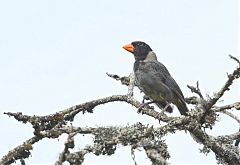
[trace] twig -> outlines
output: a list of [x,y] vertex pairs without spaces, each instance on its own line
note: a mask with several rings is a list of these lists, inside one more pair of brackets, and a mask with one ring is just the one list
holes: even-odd
[[230,109],[235,108],[236,110],[240,110],[240,102],[237,102],[232,104],[221,106],[222,107],[217,107],[215,108],[214,106],[214,111],[219,112]]
[[239,59],[238,59],[230,54],[229,53],[229,57],[234,60],[240,65],[240,63]]
[[238,122],[240,125],[240,120],[237,116],[230,112],[226,110],[220,112],[224,114],[225,114],[232,118]]
[[[59,159],[55,162],[55,165],[62,165],[66,160],[67,155],[70,153],[69,149],[73,149],[75,147],[74,140],[74,136],[77,134],[75,133],[69,133],[68,136],[67,140],[64,145],[64,149],[62,153],[59,155]],[[72,132],[72,129],[71,130]]]
[[138,165],[137,164],[135,157],[135,151],[134,153],[135,149],[134,151],[135,147],[132,146],[131,149],[131,156],[134,163],[134,165]]
[[132,71],[129,77],[130,79],[130,81],[128,87],[128,91],[127,95],[130,97],[134,96],[133,95],[133,91],[135,83],[135,78],[134,71]]
[[186,86],[192,91],[190,92],[198,94],[201,99],[204,99],[202,94],[201,93],[199,86],[199,84],[197,80],[196,87],[188,85]]
[[128,87],[130,80],[129,75],[127,78],[126,76],[122,77],[119,76],[115,74],[106,73],[108,76],[118,81],[122,81],[121,82],[123,85],[127,85]]
[[[234,80],[240,77],[240,64],[233,72],[233,73],[228,75],[228,79],[220,90],[220,91],[216,93],[214,97],[208,101],[207,107],[207,111],[208,110],[222,97],[225,91],[226,92],[228,89],[229,91],[229,88],[232,84]],[[238,62],[239,64],[239,60],[237,60],[237,58],[230,55],[230,59],[231,58]]]

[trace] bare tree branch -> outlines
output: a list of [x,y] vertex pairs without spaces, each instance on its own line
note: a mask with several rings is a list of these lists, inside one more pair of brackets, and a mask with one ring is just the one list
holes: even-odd
[[[223,96],[224,92],[229,91],[227,90],[231,90],[229,88],[232,84],[235,79],[239,78],[240,74],[240,66],[238,66],[233,72],[233,73],[228,75],[228,79],[221,89],[220,90],[220,91],[215,94],[214,97],[209,100],[207,106],[207,110],[208,110]],[[239,64],[239,60],[236,60],[237,58],[230,55],[230,59],[231,58],[238,62]]]
[[214,107],[214,111],[219,112],[234,108],[237,110],[240,110],[240,102],[235,102],[235,103],[227,105],[226,105],[219,107]]
[[240,124],[240,120],[237,116],[230,112],[226,110],[220,112],[224,114],[225,114],[234,119]]
[[[137,112],[142,103],[133,97],[134,78],[132,73],[129,77],[121,77],[117,75],[107,73],[108,76],[122,83],[124,85],[129,85],[127,95],[114,95],[79,104],[50,115],[42,116],[35,116],[24,115],[20,112],[16,113],[8,112],[4,113],[23,123],[31,123],[34,129],[34,136],[13,149],[0,159],[0,164],[11,164],[20,159],[21,164],[25,164],[24,159],[29,157],[34,144],[45,138],[57,138],[64,134],[69,134],[64,146],[64,148],[54,165],[61,165],[65,162],[72,164],[82,164],[86,154],[91,153],[97,155],[113,155],[118,145],[125,146],[131,146],[133,152],[136,148],[143,148],[147,156],[151,161],[153,165],[163,165],[168,164],[167,160],[170,156],[167,150],[167,144],[161,138],[177,131],[189,131],[193,138],[197,138],[197,142],[204,146],[202,152],[207,153],[211,150],[215,153],[218,163],[236,165],[240,165],[240,152],[238,146],[240,139],[240,131],[233,134],[214,137],[206,133],[204,130],[213,127],[217,119],[218,113],[224,113],[231,117],[239,123],[240,123],[239,117],[227,111],[228,109],[240,110],[240,102],[222,106],[217,106],[216,103],[230,87],[234,80],[240,77],[240,64],[237,58],[229,56],[239,64],[232,74],[228,75],[228,79],[221,89],[210,99],[204,99],[199,87],[198,81],[196,87],[188,86],[192,92],[196,93],[200,97],[194,96],[186,98],[186,102],[195,106],[188,114],[188,116],[170,117],[165,114],[159,116],[156,110],[146,107],[142,107],[141,113],[156,119],[165,122],[165,125],[154,128],[151,126],[145,126],[140,123],[131,126],[119,127],[98,127],[94,128],[84,127],[74,127],[70,122],[74,121],[75,116],[81,112],[83,114],[87,112],[93,113],[97,106],[117,101],[124,102],[135,107]],[[77,134],[90,134],[94,136],[93,144],[75,152],[70,151],[75,147],[74,141]],[[235,145],[232,142],[236,140]]]
[[[211,99],[206,101],[208,102],[204,105],[203,106],[205,110],[205,113],[204,113],[200,122],[202,123],[200,124],[203,124],[208,113],[210,113],[211,109],[223,95],[226,91],[230,90],[230,88],[229,88],[232,84],[234,80],[239,78],[240,76],[240,64],[233,72],[233,73],[228,75],[228,79],[227,80],[223,86],[220,90],[220,91],[215,94],[212,98],[209,98]],[[235,60],[235,62],[237,58],[234,57],[230,55],[230,58]]]

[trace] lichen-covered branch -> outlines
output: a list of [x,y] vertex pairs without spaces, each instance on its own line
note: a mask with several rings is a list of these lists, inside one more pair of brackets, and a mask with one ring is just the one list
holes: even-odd
[[[54,128],[50,130],[41,132],[41,137],[35,136],[14,149],[1,159],[0,164],[10,164],[22,157],[22,159],[29,157],[29,156],[34,144],[44,138],[58,138],[64,133],[69,135],[65,143],[63,152],[59,155],[59,159],[55,163],[56,165],[60,165],[64,162],[67,161],[74,164],[81,164],[84,160],[84,155],[88,153],[92,153],[96,155],[110,155],[114,154],[116,149],[117,149],[117,145],[128,146],[132,146],[135,148],[141,147],[148,148],[152,148],[158,146],[158,151],[162,156],[162,158],[166,161],[170,156],[167,150],[167,145],[161,139],[163,135],[158,133],[158,128],[155,129],[151,126],[145,126],[140,123],[131,126],[121,127],[108,127],[86,128],[69,126],[65,126],[61,128]],[[94,136],[93,145],[91,146],[87,146],[83,149],[79,151],[71,153],[69,150],[75,147],[74,140],[74,136],[78,134],[90,134]]]
[[[123,77],[113,74],[106,74],[110,77],[121,82],[124,85],[129,86],[127,95],[114,95],[79,104],[52,114],[44,116],[33,116],[25,115],[20,112],[16,113],[10,112],[3,113],[23,123],[31,123],[34,129],[34,136],[13,149],[0,159],[0,164],[11,164],[18,160],[24,163],[24,159],[29,157],[34,144],[45,138],[58,138],[63,134],[68,134],[63,150],[56,161],[54,165],[61,165],[65,162],[72,164],[82,164],[86,154],[91,153],[97,155],[110,155],[114,154],[118,146],[131,146],[132,150],[140,147],[144,149],[148,158],[150,159],[153,165],[165,165],[170,155],[167,150],[167,145],[161,138],[177,131],[189,131],[192,137],[199,143],[203,145],[201,152],[207,153],[212,150],[215,153],[218,163],[235,165],[240,164],[240,152],[238,146],[240,139],[240,131],[230,135],[223,135],[215,137],[206,133],[204,129],[211,129],[217,121],[218,113],[225,113],[239,123],[239,117],[227,110],[240,110],[240,102],[235,103],[222,106],[217,106],[217,102],[230,87],[234,80],[240,77],[240,64],[237,58],[229,56],[238,63],[238,67],[234,70],[232,74],[229,74],[226,82],[223,86],[214,96],[209,99],[204,98],[200,90],[198,82],[196,87],[192,86],[188,86],[192,92],[198,95],[185,98],[186,102],[194,106],[187,116],[171,117],[165,114],[159,115],[157,110],[146,107],[142,107],[140,102],[133,97],[134,78],[132,73],[129,77]],[[151,126],[145,126],[140,123],[130,126],[116,127],[112,126],[108,127],[95,127],[97,128],[72,126],[75,116],[89,112],[93,113],[99,105],[115,102],[118,101],[126,103],[136,107],[136,113],[141,106],[141,113],[149,116],[160,121],[165,122],[165,125],[154,128]],[[89,134],[93,136],[93,144],[73,152],[71,149],[76,149],[75,142],[77,134]],[[235,146],[233,143],[235,140]]]

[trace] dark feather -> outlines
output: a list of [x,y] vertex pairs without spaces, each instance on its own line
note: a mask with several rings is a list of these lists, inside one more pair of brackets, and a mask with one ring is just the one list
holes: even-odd
[[[166,107],[167,103],[167,102],[162,101],[161,103],[160,101],[155,103],[160,109],[164,109]],[[166,110],[167,112],[172,113],[173,112],[173,108],[169,105],[167,109]]]

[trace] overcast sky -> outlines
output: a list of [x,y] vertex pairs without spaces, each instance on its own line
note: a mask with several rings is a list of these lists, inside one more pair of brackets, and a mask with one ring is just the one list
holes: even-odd
[[[199,81],[202,92],[210,95],[221,88],[227,77],[225,72],[231,72],[237,64],[228,58],[228,53],[237,56],[237,0],[147,0],[123,0],[119,1],[107,0],[68,1],[58,0],[53,1],[45,0],[37,1],[29,0],[0,1],[0,84],[0,125],[1,131],[0,158],[10,150],[32,136],[32,129],[29,124],[24,125],[3,114],[3,112],[22,112],[29,115],[47,115],[82,102],[117,94],[126,94],[127,88],[106,76],[105,72],[127,75],[131,72],[134,60],[133,56],[122,49],[122,45],[137,40],[146,41],[157,54],[160,61],[164,63],[181,88],[185,96],[192,96],[186,85],[193,85]],[[76,117],[75,126],[101,126],[133,124],[137,122],[158,126],[158,122],[149,117],[137,114],[135,109],[124,103],[112,103],[96,108],[94,113],[84,115],[80,114]],[[210,153],[207,157],[199,152],[202,146],[198,145],[185,132],[166,136],[166,141],[169,146],[169,151],[171,155],[170,163],[216,163],[214,154]],[[62,150],[66,136],[64,135],[58,140],[52,140],[46,139],[34,145],[32,156],[27,160],[27,164],[40,163],[48,163],[53,164]],[[85,163],[116,163],[132,164],[130,149],[122,146],[113,157],[102,156],[98,157],[91,155],[86,157]],[[226,116],[220,116],[220,121],[213,130],[208,132],[214,135],[221,135],[238,131],[238,125]],[[235,83],[224,98],[224,104],[232,103],[238,100],[239,89]],[[87,144],[91,144],[91,138],[76,136],[80,139],[77,150]],[[137,152],[136,158],[137,162],[148,163],[149,161],[143,152]],[[136,88],[135,95],[140,101],[141,96]],[[175,108],[175,116],[180,114]]]

